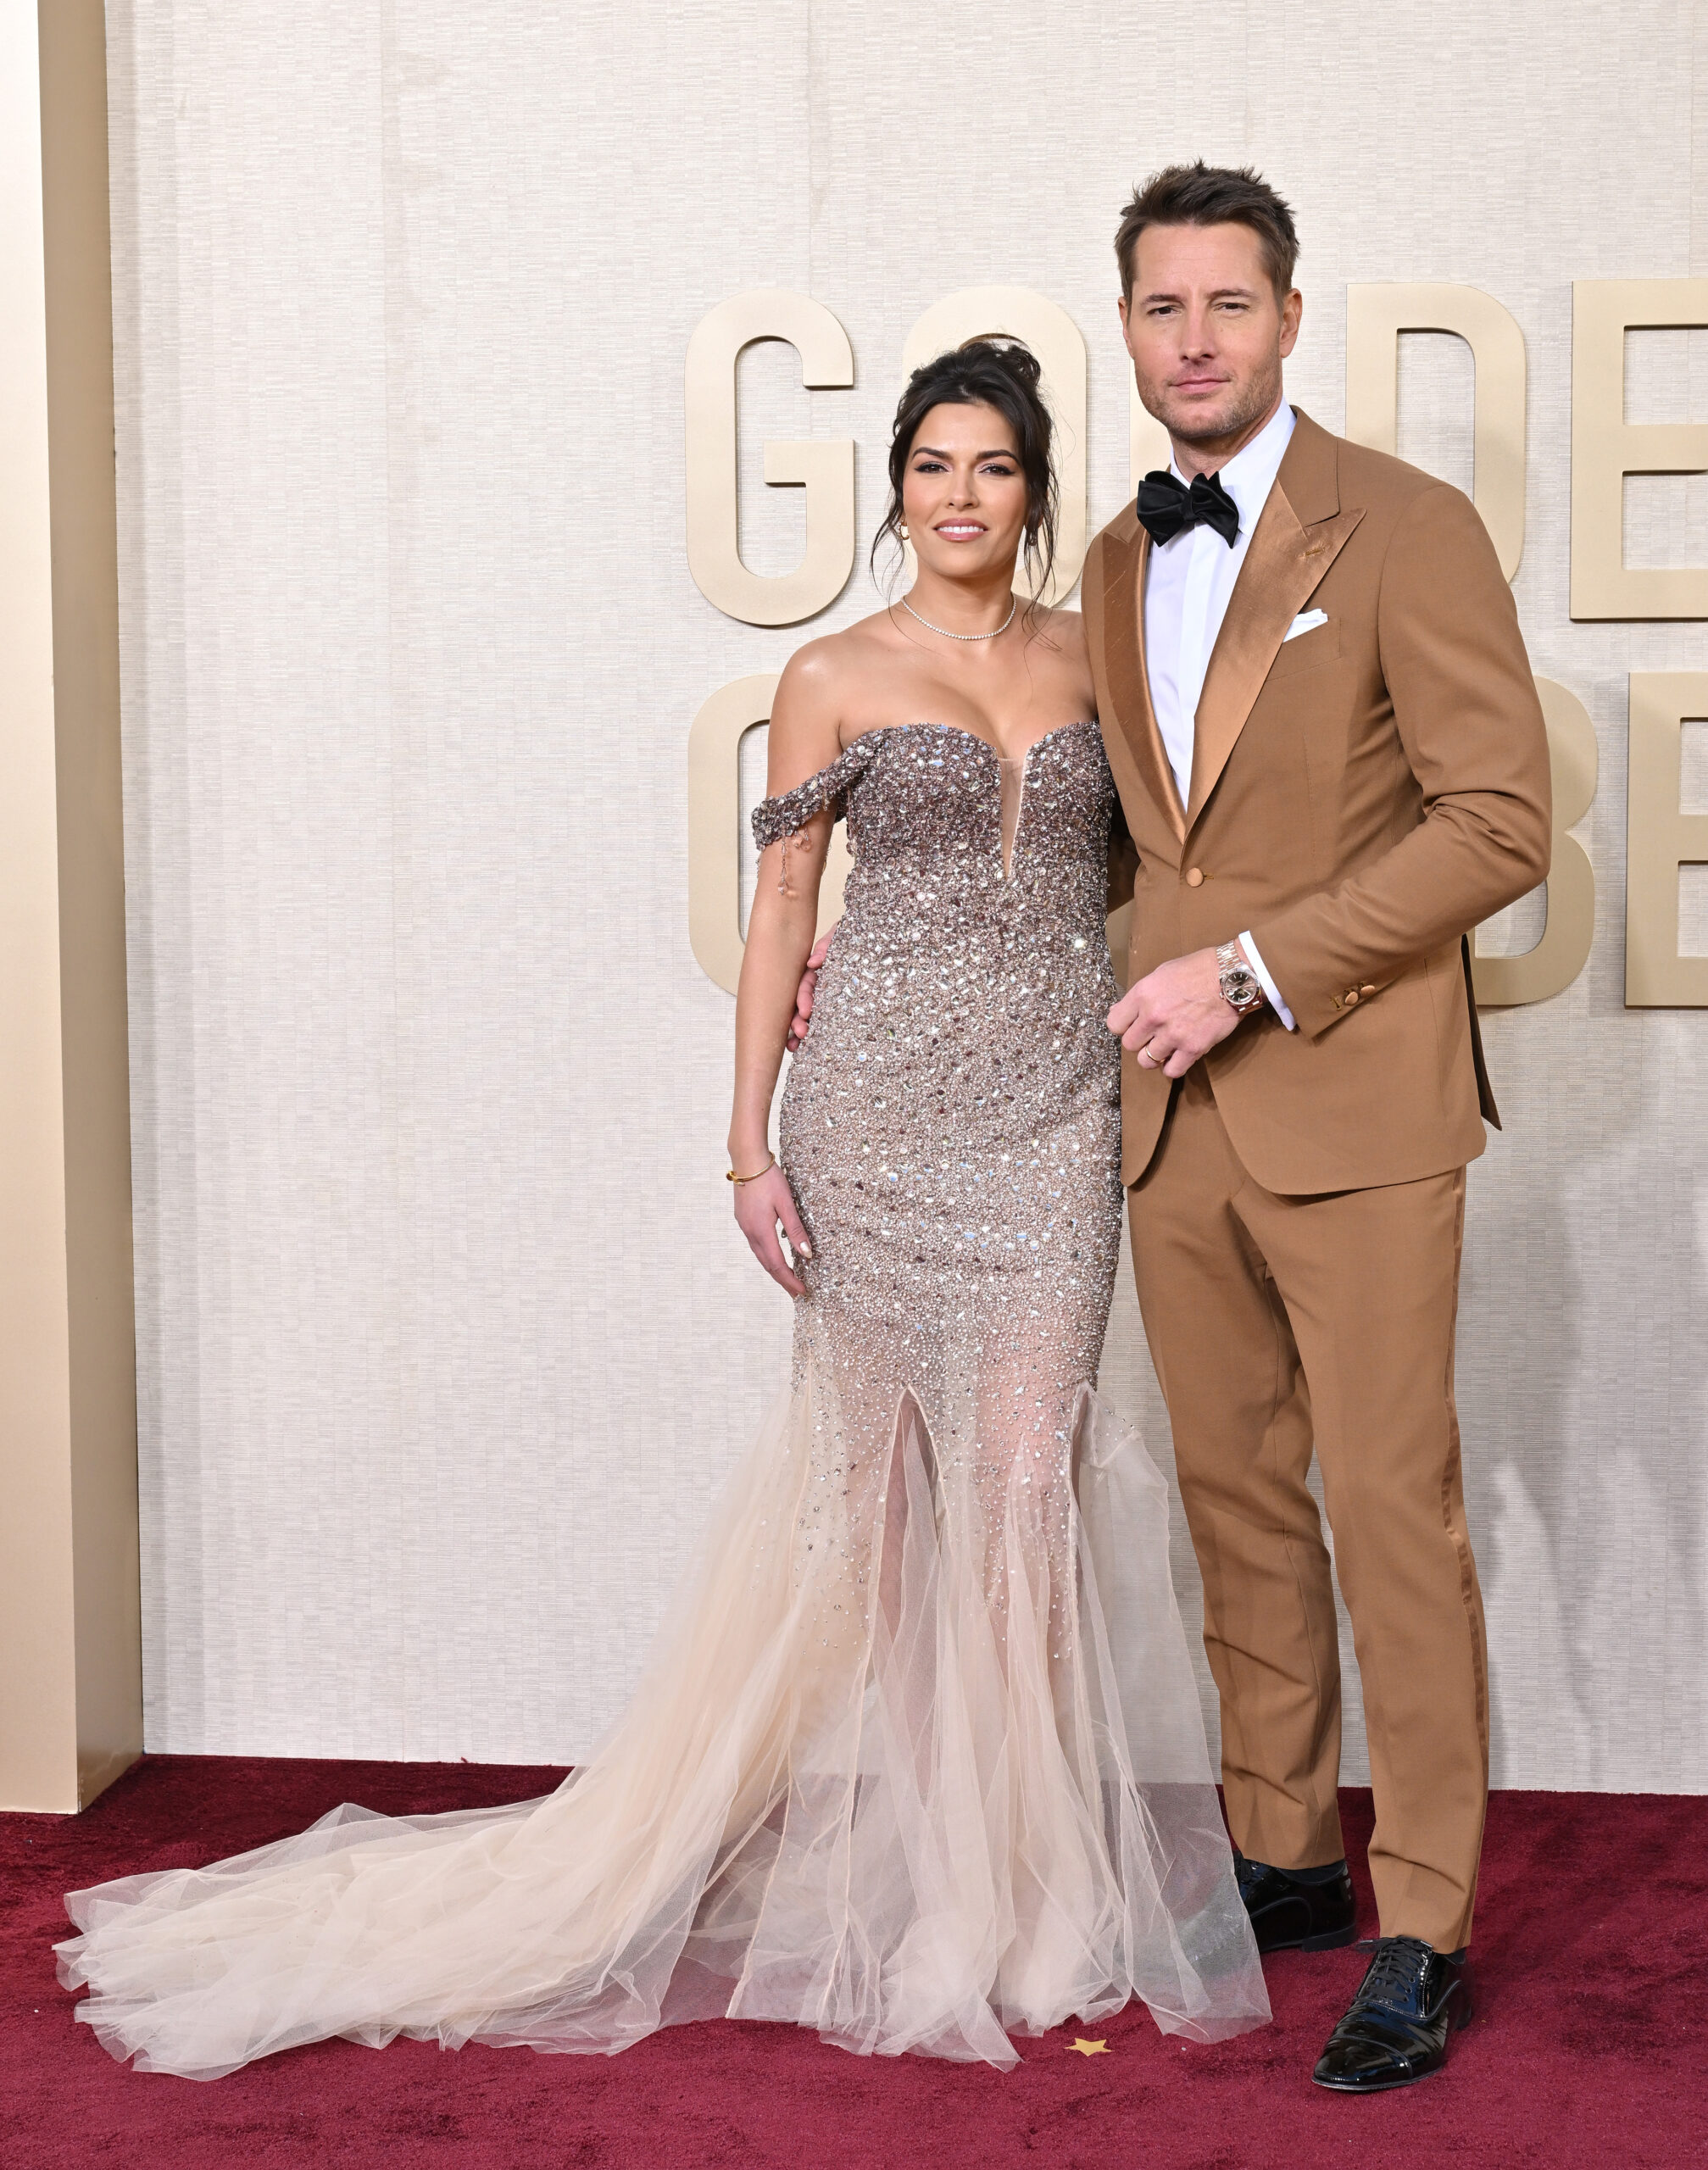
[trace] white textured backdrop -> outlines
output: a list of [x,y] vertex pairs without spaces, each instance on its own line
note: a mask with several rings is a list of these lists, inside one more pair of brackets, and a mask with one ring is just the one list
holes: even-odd
[[[856,388],[808,396],[780,348],[743,361],[748,562],[775,571],[798,551],[799,496],[757,486],[760,436],[856,436],[862,538],[871,532],[903,336],[930,302],[973,282],[1034,286],[1070,310],[1090,346],[1093,524],[1124,493],[1126,401],[1108,238],[1132,181],[1174,156],[1257,161],[1297,206],[1307,309],[1291,394],[1338,427],[1347,281],[1466,281],[1515,312],[1530,352],[1528,532],[1516,588],[1536,666],[1585,700],[1601,737],[1601,787],[1582,834],[1600,884],[1594,956],[1567,994],[1487,1027],[1507,1130],[1474,1170],[1460,1371],[1472,1516],[1490,1607],[1498,1784],[1661,1789],[1707,1787],[1708,1014],[1622,1008],[1625,673],[1708,665],[1708,626],[1571,626],[1566,616],[1570,280],[1708,273],[1708,31],[1689,0],[1224,3],[1213,25],[1083,0],[588,6],[442,0],[109,0],[148,1734],[153,1749],[534,1760],[582,1755],[621,1702],[720,1478],[785,1376],[788,1313],[734,1233],[720,1171],[733,1004],[697,970],[686,935],[684,743],[698,704],[732,676],[779,666],[799,637],[722,619],[691,585],[683,548],[681,369],[689,331],[709,304],[752,285],[787,285],[826,303],[853,337]],[[1433,337],[1405,342],[1401,452],[1469,481],[1469,357]],[[1708,332],[1633,335],[1632,419],[1708,419]],[[1708,481],[1629,484],[1633,561],[1708,563]],[[1167,1435],[1125,1290],[1104,1372],[1166,1460]],[[871,607],[862,574],[815,632]],[[1708,949],[1708,902],[1690,890],[1695,948]]]

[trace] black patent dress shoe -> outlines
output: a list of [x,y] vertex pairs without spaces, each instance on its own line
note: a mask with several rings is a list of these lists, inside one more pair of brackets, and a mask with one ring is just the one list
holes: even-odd
[[1292,1950],[1317,1951],[1349,1945],[1356,1937],[1356,1907],[1349,1872],[1343,1861],[1338,1875],[1328,1882],[1306,1883],[1282,1870],[1235,1854],[1236,1878],[1261,1954]]
[[1398,1936],[1376,1939],[1370,1967],[1348,2011],[1335,2028],[1311,2077],[1316,2084],[1330,2089],[1366,2094],[1409,2085],[1438,2070],[1445,2062],[1449,2035],[1472,2018],[1471,1984],[1463,1952],[1443,1956],[1415,1937]]

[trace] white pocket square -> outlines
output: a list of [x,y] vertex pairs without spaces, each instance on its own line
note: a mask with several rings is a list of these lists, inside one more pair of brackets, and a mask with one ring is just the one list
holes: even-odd
[[1310,609],[1299,615],[1292,622],[1283,637],[1283,644],[1327,622],[1327,614],[1321,609]]

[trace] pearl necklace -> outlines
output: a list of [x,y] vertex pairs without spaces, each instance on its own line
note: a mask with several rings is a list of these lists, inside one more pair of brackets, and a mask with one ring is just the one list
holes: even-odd
[[992,632],[976,634],[957,633],[937,626],[912,608],[905,598],[900,598],[901,607],[927,629],[942,637],[961,643],[974,643],[988,641],[999,637],[1011,624],[1017,609],[1017,596],[1011,598],[1010,610],[1001,626]]

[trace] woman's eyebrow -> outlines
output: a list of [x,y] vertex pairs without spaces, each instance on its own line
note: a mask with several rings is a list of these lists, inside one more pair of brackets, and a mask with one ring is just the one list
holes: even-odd
[[[994,458],[1015,459],[1019,456],[1007,447],[981,450],[973,456],[979,461]],[[929,446],[915,445],[911,456],[925,455],[947,459],[954,457],[951,453]]]

